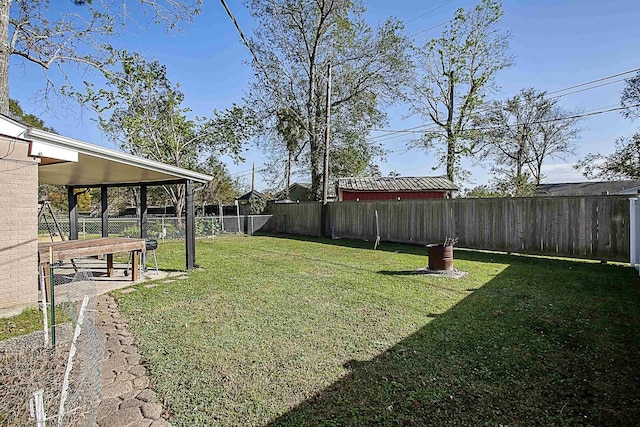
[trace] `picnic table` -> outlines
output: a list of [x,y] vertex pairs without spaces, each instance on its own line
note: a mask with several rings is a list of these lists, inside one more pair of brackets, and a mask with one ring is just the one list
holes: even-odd
[[101,255],[106,255],[107,259],[107,273],[108,277],[113,277],[114,272],[113,261],[113,253],[130,252],[132,256],[132,269],[131,280],[134,281],[138,280],[138,264],[139,254],[146,252],[146,240],[138,238],[112,237],[103,237],[103,238],[80,240],[74,240],[58,242],[44,242],[38,244],[38,254],[39,264],[43,265],[45,273],[45,282],[48,290],[50,284],[49,269],[51,263],[62,261]]

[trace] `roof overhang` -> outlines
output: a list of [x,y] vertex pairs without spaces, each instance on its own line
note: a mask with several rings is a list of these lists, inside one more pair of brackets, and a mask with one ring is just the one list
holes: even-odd
[[53,133],[29,127],[1,115],[3,122],[0,131],[10,136],[23,138],[31,142],[30,156],[41,158],[39,169],[39,183],[81,187],[130,185],[141,184],[157,185],[166,183],[190,181],[204,183],[213,180],[211,176],[99,146]]

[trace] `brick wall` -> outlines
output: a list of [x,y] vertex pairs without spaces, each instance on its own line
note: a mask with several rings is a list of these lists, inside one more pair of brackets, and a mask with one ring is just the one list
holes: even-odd
[[29,143],[25,141],[0,137],[0,317],[6,317],[20,313],[24,308],[37,305],[38,299],[37,246],[38,184],[38,163],[28,156]]

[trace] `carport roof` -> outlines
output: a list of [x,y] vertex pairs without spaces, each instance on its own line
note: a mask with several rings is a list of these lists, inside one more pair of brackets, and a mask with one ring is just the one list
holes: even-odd
[[24,125],[5,116],[1,116],[0,133],[30,141],[30,155],[42,159],[39,168],[39,183],[84,187],[107,185],[111,186],[141,184],[155,184],[175,182],[183,182],[187,180],[204,183],[213,180],[211,176],[125,153]]

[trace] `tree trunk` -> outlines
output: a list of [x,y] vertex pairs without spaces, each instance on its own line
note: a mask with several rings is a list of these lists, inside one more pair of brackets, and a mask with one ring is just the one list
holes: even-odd
[[176,217],[181,218],[182,216],[182,212],[185,206],[186,202],[186,189],[184,184],[176,184],[176,199],[174,202],[174,206],[176,211],[175,213]]
[[320,144],[317,135],[313,135],[310,146],[311,154],[310,153],[311,167],[311,188],[313,196],[316,201],[320,200],[321,188],[322,174],[320,169],[322,164],[322,152]]
[[456,147],[456,140],[455,136],[451,134],[447,136],[447,145],[446,168],[446,174],[448,179],[454,182],[455,165]]
[[288,201],[290,199],[291,171],[292,157],[293,155],[291,151],[289,151],[288,155],[286,173],[286,182],[285,193],[285,197]]
[[9,86],[8,81],[9,61],[11,53],[11,48],[9,44],[9,11],[10,13],[11,0],[0,0],[0,113],[6,115],[9,113]]

